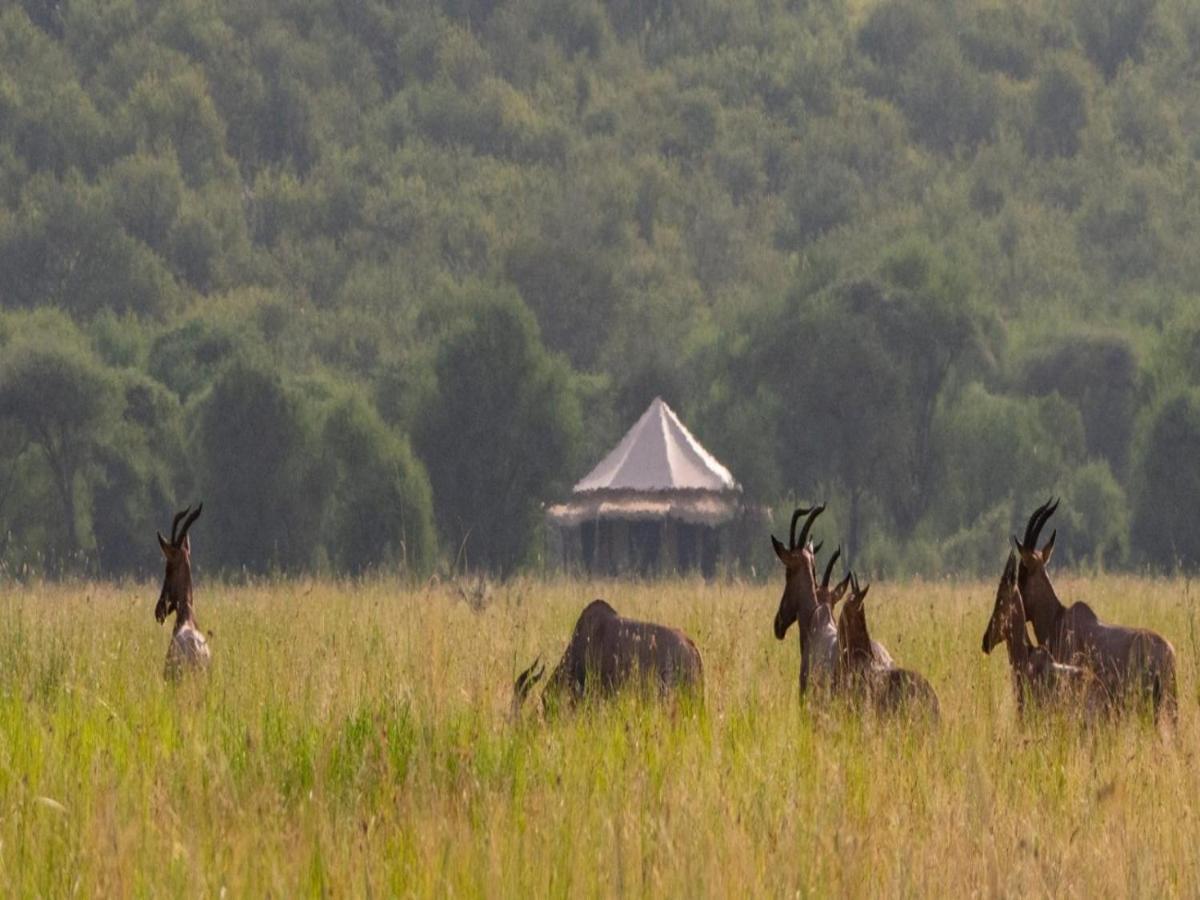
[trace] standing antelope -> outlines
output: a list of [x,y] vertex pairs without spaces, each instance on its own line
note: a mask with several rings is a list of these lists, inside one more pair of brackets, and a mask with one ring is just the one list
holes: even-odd
[[[1046,648],[1056,662],[1083,667],[1093,672],[1113,699],[1149,699],[1156,717],[1164,710],[1172,721],[1177,717],[1176,672],[1175,651],[1168,641],[1153,631],[1103,623],[1087,603],[1079,602],[1067,607],[1061,603],[1047,573],[1047,566],[1053,553],[1056,530],[1040,550],[1035,547],[1043,527],[1059,505],[1048,501],[1032,514],[1022,540],[1013,538],[1019,557],[1017,585],[1023,598],[1026,620],[1031,622],[1039,645]],[[989,652],[994,645],[985,640],[984,651]]]
[[[839,546],[827,564],[822,581],[818,586],[817,593],[818,603],[829,606],[831,613],[846,594],[853,578],[852,573],[848,572],[842,580],[831,588],[830,583],[833,568],[841,554],[841,547]],[[876,665],[883,668],[893,668],[895,664],[890,653],[883,644],[872,638],[869,642],[871,661]],[[840,623],[838,629],[840,644],[842,641]],[[817,551],[821,548],[818,544]]]
[[[785,585],[774,622],[774,635],[782,641],[793,622],[799,627],[801,660],[799,681],[801,697],[805,695],[811,678],[824,689],[832,689],[838,662],[838,646],[837,631],[830,606],[819,601],[813,548],[807,541],[813,522],[826,508],[822,505],[811,509],[795,509],[789,531],[789,543],[786,547],[772,534],[771,539],[776,553],[786,570]],[[807,515],[798,543],[796,537],[796,523],[803,515]]]
[[983,638],[983,649],[985,653],[1001,641],[1006,643],[1018,710],[1023,715],[1027,702],[1059,705],[1065,710],[1081,709],[1090,718],[1109,707],[1110,698],[1102,683],[1089,671],[1080,667],[1056,662],[1046,647],[1034,646],[1027,632],[1025,608],[1018,583],[1016,554],[1011,551],[999,585],[993,611]]
[[192,669],[206,669],[210,661],[210,651],[205,637],[197,628],[193,613],[193,595],[188,531],[203,510],[200,503],[193,513],[189,507],[175,515],[172,525],[170,542],[157,532],[158,541],[165,559],[165,573],[163,585],[155,609],[155,616],[160,625],[173,610],[177,614],[168,651],[163,676],[171,680],[178,679],[184,671]]
[[838,677],[841,684],[853,696],[867,699],[878,712],[888,713],[904,709],[923,712],[936,721],[939,716],[939,705],[936,693],[927,680],[917,672],[896,666],[889,656],[886,663],[880,662],[866,623],[864,600],[871,585],[860,587],[856,577],[851,573],[852,592],[843,607],[837,626],[840,653]]
[[[640,678],[656,685],[662,693],[678,688],[701,689],[703,677],[700,653],[690,638],[677,629],[622,617],[604,600],[596,599],[581,612],[562,658],[548,680],[542,694],[543,708],[561,699],[570,704],[583,698],[590,687],[601,694],[610,694]],[[517,715],[524,700],[545,671],[539,659],[516,679],[511,714]]]

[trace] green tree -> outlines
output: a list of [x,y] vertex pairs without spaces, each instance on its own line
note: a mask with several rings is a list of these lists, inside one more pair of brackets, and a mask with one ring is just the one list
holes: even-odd
[[1028,136],[1029,153],[1050,157],[1057,156],[1074,157],[1081,147],[1082,132],[1088,121],[1088,105],[1085,85],[1070,68],[1058,63],[1047,68],[1039,77],[1033,99],[1033,120]]
[[178,400],[169,390],[146,376],[127,372],[118,381],[123,407],[121,415],[113,421],[111,431],[98,450],[89,482],[93,509],[92,527],[99,570],[106,574],[145,574],[157,568],[159,552],[153,536],[165,512],[185,503],[192,487],[185,461],[182,414]]
[[1179,565],[1190,571],[1200,564],[1200,530],[1194,512],[1200,502],[1200,468],[1195,463],[1200,457],[1200,391],[1190,388],[1175,393],[1161,402],[1151,417],[1140,448],[1137,467],[1139,489],[1136,495],[1132,533],[1134,547],[1143,558],[1158,568],[1169,570]]
[[431,488],[424,467],[413,455],[407,441],[393,433],[363,399],[352,396],[338,402],[327,416],[322,429],[322,448],[331,471],[331,489],[322,532],[323,545],[337,570],[355,573],[389,563],[418,574],[429,570],[436,548]]
[[86,467],[94,461],[103,445],[114,417],[120,414],[120,398],[113,378],[71,329],[53,338],[39,336],[6,345],[0,367],[0,418],[23,431],[42,456],[48,470],[61,522],[61,555],[69,559],[83,549],[82,535],[87,531],[80,514],[81,478]]
[[909,61],[910,57],[920,52],[924,43],[934,37],[940,30],[936,14],[931,5],[910,0],[890,0],[874,6],[857,34],[857,47],[875,62],[888,67],[901,66]]
[[184,197],[184,186],[177,161],[173,157],[159,158],[142,155],[121,158],[106,174],[107,190],[111,206],[118,220],[128,233],[160,252],[178,216]]
[[[973,383],[939,412],[934,434],[933,463],[939,475],[934,500],[925,524],[939,534],[972,528],[991,513],[1000,501],[1011,501],[1010,515],[1020,516],[1050,494],[1060,493],[1085,455],[1084,427],[1077,409],[1056,394],[1037,399],[993,394],[979,383]],[[1009,520],[1004,527],[1015,527],[1020,523]]]
[[440,526],[449,550],[465,565],[508,573],[527,560],[540,523],[542,503],[553,496],[570,472],[581,430],[581,414],[568,366],[543,350],[533,316],[514,294],[502,291],[471,304],[460,327],[445,340],[436,358],[437,394],[425,411],[418,433],[418,447],[431,475]]
[[909,62],[899,81],[899,101],[912,126],[915,139],[941,153],[950,153],[960,147],[973,148],[993,138],[999,111],[999,97],[993,81],[965,63],[957,46],[949,41],[939,41],[928,45]]
[[1111,0],[1105,3],[1091,3],[1086,0],[1073,0],[1072,11],[1076,29],[1090,58],[1109,80],[1115,77],[1122,63],[1129,59],[1140,59],[1142,41],[1159,0]]
[[1086,431],[1088,452],[1107,461],[1114,472],[1125,474],[1140,390],[1140,368],[1132,342],[1123,335],[1086,332],[1055,338],[1044,348],[1034,352],[1023,365],[1018,384],[1021,391],[1032,396],[1044,396],[1056,391],[1079,408]]
[[315,564],[322,502],[328,491],[328,480],[314,451],[314,414],[301,396],[286,387],[279,375],[262,364],[238,357],[221,372],[196,409],[193,447],[201,494],[206,506],[215,563],[224,567],[262,573],[275,567],[290,572]]
[[218,372],[248,344],[245,333],[226,323],[199,318],[192,318],[159,334],[152,343],[148,361],[149,373],[177,394],[181,400],[187,401],[197,392],[212,382]]
[[1068,560],[1098,567],[1119,565],[1123,562],[1129,546],[1129,527],[1130,515],[1125,493],[1104,461],[1094,461],[1075,469],[1066,482],[1062,495],[1063,518],[1060,525],[1064,539],[1062,546]]

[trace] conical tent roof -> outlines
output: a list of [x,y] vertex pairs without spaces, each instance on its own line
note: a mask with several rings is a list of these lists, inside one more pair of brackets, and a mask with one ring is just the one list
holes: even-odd
[[721,492],[738,490],[738,484],[728,470],[700,444],[682,423],[676,414],[660,397],[656,397],[645,412],[611,452],[586,476],[573,487],[576,494],[594,491],[662,491],[693,490]]

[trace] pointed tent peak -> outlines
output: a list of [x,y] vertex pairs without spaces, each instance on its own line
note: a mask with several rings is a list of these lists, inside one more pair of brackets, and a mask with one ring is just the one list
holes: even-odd
[[574,486],[574,493],[603,490],[655,491],[682,490],[732,491],[740,489],[731,473],[700,444],[661,397],[656,397],[645,412],[611,452],[586,476]]

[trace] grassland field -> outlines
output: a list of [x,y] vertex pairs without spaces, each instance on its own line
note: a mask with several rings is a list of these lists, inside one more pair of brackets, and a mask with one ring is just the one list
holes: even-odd
[[[776,642],[771,627],[782,583],[512,581],[494,588],[489,605],[476,612],[448,585],[288,581],[242,586],[200,581],[196,596],[198,624],[211,635],[214,663],[209,676],[174,687],[160,677],[170,630],[152,619],[158,584],[0,584],[0,894],[7,896],[750,896],[1196,896],[1200,891],[1196,589],[1186,580],[1063,577],[1055,583],[1064,598],[1087,598],[1106,619],[1153,627],[1174,642],[1180,661],[1181,722],[1172,733],[1136,719],[1089,730],[1062,718],[1018,723],[1005,655],[979,652],[996,585],[992,582],[876,583],[866,605],[875,632],[901,664],[924,671],[940,695],[943,718],[936,730],[800,705],[798,639]],[[660,705],[633,695],[544,721],[532,703],[519,723],[508,720],[512,679],[537,653],[555,663],[580,609],[599,595],[625,614],[679,626],[693,637],[705,658],[704,701]]]

